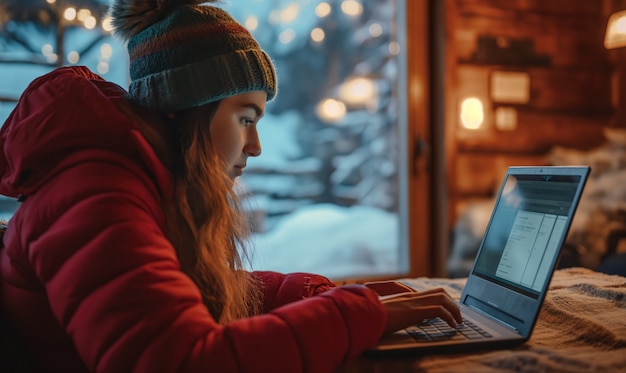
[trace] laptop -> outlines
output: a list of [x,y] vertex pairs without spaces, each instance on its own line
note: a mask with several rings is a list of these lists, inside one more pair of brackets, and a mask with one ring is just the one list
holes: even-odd
[[432,319],[382,338],[371,353],[398,352],[465,352],[475,349],[502,349],[521,345],[529,339],[542,305],[590,170],[588,166],[545,166],[541,167],[509,167],[497,195],[491,217],[459,300],[464,323],[453,329],[440,319]]

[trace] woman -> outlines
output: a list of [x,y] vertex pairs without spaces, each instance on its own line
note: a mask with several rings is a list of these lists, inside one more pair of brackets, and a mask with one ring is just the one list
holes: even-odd
[[[324,277],[304,273],[244,272],[247,225],[233,192],[233,180],[242,174],[248,158],[260,155],[261,147],[256,128],[268,102],[276,95],[276,73],[270,59],[245,28],[220,9],[197,1],[117,0],[111,8],[116,34],[128,43],[131,82],[128,92],[81,67],[63,67],[31,82],[0,132],[0,193],[17,198],[23,203],[8,224],[0,257],[0,299],[5,318],[21,348],[20,369],[33,371],[168,372],[224,371],[329,372],[376,343],[383,333],[389,333],[427,318],[440,316],[452,325],[461,320],[457,307],[445,292],[404,293],[381,302],[373,289],[359,285],[336,287]],[[373,288],[389,288],[384,284],[372,284]]]

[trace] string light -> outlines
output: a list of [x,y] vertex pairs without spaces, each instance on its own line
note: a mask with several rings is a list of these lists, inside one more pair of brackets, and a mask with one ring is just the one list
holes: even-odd
[[347,110],[345,104],[342,102],[331,98],[327,98],[318,104],[316,111],[321,120],[328,123],[334,123],[339,121],[345,117]]
[[109,72],[109,66],[108,62],[100,61],[97,66],[97,70],[99,74],[104,75]]
[[284,9],[280,12],[280,18],[283,23],[290,23],[296,20],[299,14],[300,8],[296,3],[291,3]]
[[363,9],[362,5],[357,1],[355,0],[346,0],[341,3],[341,9],[346,15],[353,16],[357,16],[363,13]]
[[317,43],[321,43],[325,38],[325,33],[322,28],[317,27],[313,29],[310,34],[311,40],[312,40]]
[[69,21],[73,21],[76,17],[77,13],[75,8],[71,7],[68,7],[64,12],[64,18]]
[[106,59],[110,59],[111,55],[112,57],[113,49],[110,43],[103,43],[100,49],[101,57]]
[[91,16],[91,11],[88,9],[79,9],[76,14],[76,18],[81,22],[85,22],[86,19]]
[[361,77],[351,78],[341,85],[338,92],[340,98],[345,102],[351,105],[367,106],[365,105],[378,96],[378,91],[374,82],[370,79]]
[[381,25],[377,23],[373,23],[369,26],[368,30],[371,36],[376,37],[378,37],[382,35],[383,31],[383,29]]
[[[110,14],[103,14],[98,29],[98,15],[92,12],[92,10],[85,8],[78,9],[72,6],[69,6],[62,11],[62,19],[68,23],[68,26],[80,26],[86,30],[98,30],[104,34],[111,33],[113,30]],[[103,43],[100,48],[100,61],[97,66],[98,73],[105,74],[109,71],[109,61],[113,53],[113,49],[110,43]],[[55,64],[59,63],[59,56],[55,53],[52,45],[48,43],[42,46],[41,52],[46,62],[51,64]],[[71,51],[66,56],[67,63],[72,64],[77,64],[81,59],[81,54],[77,51]],[[49,4],[56,4],[58,0],[45,0]]]
[[321,2],[321,3],[317,5],[315,9],[315,13],[319,18],[323,18],[327,16],[331,13],[332,9],[330,5],[326,2]]
[[278,38],[281,43],[286,44],[287,44],[294,40],[296,35],[295,36],[295,31],[292,29],[287,29],[280,33]]
[[51,44],[47,43],[43,45],[41,49],[43,55],[45,56],[53,53],[53,48]]
[[88,16],[83,23],[85,28],[88,29],[94,29],[97,23],[96,18],[92,16]]
[[78,52],[74,51],[73,51],[69,53],[68,54],[67,59],[69,63],[74,64],[78,63],[79,59],[80,61],[80,56]]
[[396,41],[391,41],[388,45],[388,50],[390,54],[395,56],[400,54],[401,49],[400,44]]
[[112,19],[110,16],[105,16],[107,17],[103,18],[101,26],[104,32],[113,32]]
[[256,16],[249,16],[245,21],[245,25],[248,30],[253,31],[257,29],[258,25],[258,20]]

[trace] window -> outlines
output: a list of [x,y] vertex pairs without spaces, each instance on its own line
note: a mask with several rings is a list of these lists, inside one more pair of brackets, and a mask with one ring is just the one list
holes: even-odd
[[[264,154],[249,160],[245,175],[239,180],[254,227],[252,268],[285,272],[305,271],[323,274],[334,279],[374,277],[402,274],[408,272],[407,191],[406,122],[405,83],[404,2],[389,0],[366,1],[362,0],[250,0],[245,2],[233,1],[221,5],[250,30],[276,63],[279,79],[279,97],[268,104],[266,116],[258,125]],[[0,39],[0,81],[4,81],[0,96],[6,99],[0,106],[0,123],[5,120],[19,95],[31,80],[61,64],[85,64],[106,79],[127,87],[127,58],[123,47],[108,34],[104,23],[90,31],[78,22],[67,28],[62,61],[49,59],[56,55],[54,25],[39,25],[34,11],[30,22],[10,21],[0,26],[6,31]],[[7,35],[29,40],[32,60],[19,64],[5,61],[24,54],[24,44],[10,39]],[[6,217],[13,213],[15,205],[12,200],[4,211]],[[66,11],[44,2],[40,5],[61,12]],[[100,70],[104,58],[106,70]]]
[[[32,80],[60,66],[73,64],[86,66],[106,79],[127,87],[128,77],[128,61],[125,48],[111,36],[110,26],[105,15],[108,7],[107,0],[73,1],[34,1],[8,0],[0,5],[0,125],[4,123],[15,106],[16,101]],[[0,220],[9,220],[19,205],[16,200],[0,195]]]
[[244,176],[240,179],[243,189],[251,193],[248,206],[255,225],[253,267],[284,272],[302,271],[320,273],[335,278],[375,277],[408,272],[407,233],[402,223],[406,220],[406,163],[404,105],[398,92],[404,88],[399,82],[405,75],[403,61],[404,46],[398,33],[398,17],[404,13],[401,1],[344,1],[297,0],[293,1],[265,1],[231,2],[224,7],[252,32],[276,63],[279,79],[279,92],[276,100],[268,104],[266,117],[258,124],[263,151],[259,158],[250,159]]

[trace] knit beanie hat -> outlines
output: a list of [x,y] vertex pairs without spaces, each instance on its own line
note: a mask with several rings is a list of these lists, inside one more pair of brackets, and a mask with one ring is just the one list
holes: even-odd
[[247,29],[232,18],[226,11],[212,5],[199,5],[207,0],[114,0],[111,9],[112,22],[116,36],[126,41],[130,59],[130,82],[129,93],[130,99],[150,108],[161,112],[176,111],[199,106],[234,95],[259,90],[266,91],[268,101],[276,97],[277,81],[274,66],[269,56],[263,51]]

